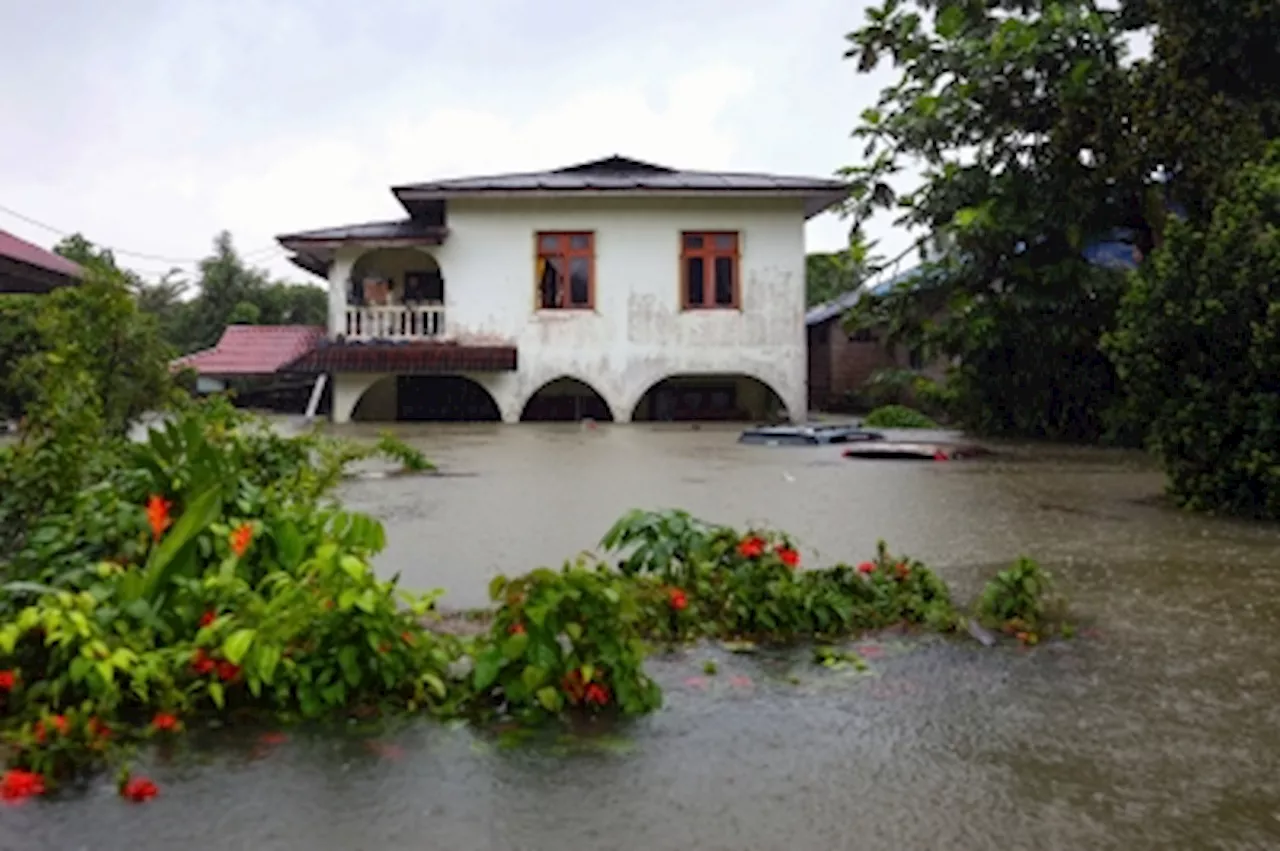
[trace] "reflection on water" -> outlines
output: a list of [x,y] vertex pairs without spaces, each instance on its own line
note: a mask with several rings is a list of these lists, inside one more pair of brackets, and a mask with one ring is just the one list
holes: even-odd
[[[197,837],[204,849],[556,849],[566,847],[649,849],[791,848],[1123,849],[1280,848],[1280,529],[1177,514],[1158,506],[1159,476],[1140,455],[1010,446],[997,460],[947,463],[845,461],[837,448],[738,447],[733,430],[713,427],[401,427],[399,432],[458,477],[355,481],[344,487],[347,503],[384,519],[390,543],[378,566],[414,587],[445,587],[452,605],[480,605],[489,576],[554,562],[591,545],[629,507],[680,506],[714,521],[771,523],[800,536],[812,561],[859,560],[881,539],[932,564],[963,594],[1018,553],[1034,554],[1054,570],[1096,637],[1024,652],[943,641],[872,647],[874,677],[827,671],[701,649],[652,663],[668,694],[666,709],[620,731],[506,749],[466,729],[423,723],[381,733],[377,743],[331,732],[297,732],[283,746],[262,746],[249,732],[177,755],[153,754],[146,768],[163,786],[161,798],[143,807],[125,805],[105,783],[63,801],[0,810],[0,850],[173,849]],[[709,655],[720,660],[719,676],[700,674]]]

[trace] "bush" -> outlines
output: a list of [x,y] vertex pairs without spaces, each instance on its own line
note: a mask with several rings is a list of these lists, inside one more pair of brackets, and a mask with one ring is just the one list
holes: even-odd
[[976,605],[976,612],[980,621],[985,625],[1015,636],[1024,644],[1034,644],[1044,637],[1055,634],[1070,635],[1070,628],[1066,621],[1066,603],[1054,592],[1052,577],[1033,560],[1024,557],[1019,559],[1011,567],[998,573],[985,587]]
[[863,420],[863,426],[877,428],[930,429],[935,429],[939,427],[937,423],[922,413],[911,408],[899,405],[889,405],[872,410]]
[[1280,518],[1280,143],[1275,143],[1265,161],[1242,170],[1204,228],[1182,221],[1170,221],[1164,242],[1133,277],[1119,314],[1118,328],[1104,343],[1132,399],[1131,410],[1147,428],[1150,446],[1165,468],[1170,494],[1183,507],[1260,518]]

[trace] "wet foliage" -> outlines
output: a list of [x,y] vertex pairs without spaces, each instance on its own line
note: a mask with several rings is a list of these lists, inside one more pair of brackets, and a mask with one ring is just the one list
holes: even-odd
[[863,420],[863,426],[874,428],[937,429],[940,425],[922,412],[903,405],[889,405],[873,409]]
[[[380,522],[343,509],[330,495],[348,463],[373,453],[412,458],[386,438],[372,448],[313,434],[288,437],[217,399],[181,405],[140,442],[92,438],[93,406],[59,408],[15,446],[3,450],[1,509],[23,529],[5,541],[0,606],[0,735],[10,769],[5,782],[15,798],[44,793],[87,773],[115,766],[122,797],[141,803],[159,792],[150,781],[128,775],[129,753],[141,743],[209,723],[383,718],[425,713],[442,719],[517,722],[639,715],[661,707],[662,691],[645,670],[645,657],[659,646],[713,638],[744,648],[818,640],[817,662],[832,669],[862,663],[831,645],[840,638],[891,626],[950,632],[958,620],[946,585],[924,565],[879,547],[874,559],[855,565],[803,570],[792,538],[771,529],[738,530],[677,512],[630,512],[607,533],[601,547],[609,560],[589,558],[492,582],[495,605],[487,630],[463,637],[449,632],[435,608],[439,593],[417,594],[375,574],[370,562],[386,543]],[[42,482],[40,459],[64,459],[51,469],[66,480]]]

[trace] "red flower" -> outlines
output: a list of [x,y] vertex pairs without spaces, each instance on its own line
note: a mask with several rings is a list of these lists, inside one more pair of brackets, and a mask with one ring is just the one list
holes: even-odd
[[133,802],[144,802],[156,796],[159,790],[154,782],[144,777],[138,777],[129,780],[120,789],[121,796]]
[[262,744],[269,745],[279,745],[285,743],[288,739],[287,735],[282,732],[268,732],[261,735],[259,740]]
[[235,680],[239,675],[241,670],[240,667],[226,660],[218,661],[216,666],[218,678],[224,682],[229,682]]
[[217,616],[216,612],[210,610],[204,612],[201,616],[199,623],[201,628],[207,627],[213,623]]
[[676,611],[682,611],[686,609],[688,605],[688,601],[686,593],[682,589],[676,588],[671,588],[668,592],[671,607]]
[[906,562],[901,562],[897,564],[896,568],[899,578],[904,579],[908,577],[910,573],[910,569]]
[[198,648],[195,652],[192,662],[192,667],[195,673],[200,676],[207,675],[215,669],[216,665],[215,661],[209,657],[204,649]]
[[401,633],[402,640],[407,644],[413,644],[415,640],[413,633],[407,630]]
[[587,702],[601,706],[606,705],[610,698],[608,689],[599,683],[590,683],[585,690],[585,698]]
[[0,670],[0,690],[5,691],[11,691],[16,682],[16,675],[14,671],[10,670]]
[[875,563],[869,562],[863,562],[859,564],[857,570],[863,574],[871,574],[876,568]]
[[739,554],[746,558],[753,558],[758,557],[763,554],[766,544],[764,540],[757,536],[751,536],[741,541],[737,548]]
[[[66,735],[68,728],[68,723],[64,715],[55,715],[49,719],[52,725],[60,735]],[[43,743],[46,738],[46,728],[43,721],[37,721],[34,728],[36,741]]]
[[526,628],[521,622],[513,622],[508,628],[508,633],[513,635],[524,634],[526,633]]
[[158,732],[173,731],[177,730],[179,726],[179,722],[176,716],[168,713],[159,712],[155,715],[151,724],[152,729]]
[[385,654],[389,652],[390,648],[390,644],[386,642],[382,642],[377,649],[378,654]]
[[576,703],[582,700],[585,692],[585,684],[581,673],[578,669],[568,673],[562,680],[562,689],[570,699],[571,702]]
[[157,494],[151,494],[146,507],[147,518],[153,533],[154,539],[158,540],[162,534],[171,524],[169,513],[172,503]]
[[41,795],[45,793],[44,779],[41,774],[20,769],[10,769],[4,773],[3,778],[0,782],[0,798],[7,800],[20,800],[27,797]]
[[243,523],[230,534],[230,545],[233,552],[237,557],[242,557],[247,550],[252,540],[254,532],[252,526],[247,523]]
[[110,729],[96,717],[91,717],[86,723],[86,728],[90,736],[98,739],[105,740],[110,738]]
[[793,569],[797,567],[800,561],[800,555],[796,550],[789,548],[781,548],[776,551],[779,559],[788,567]]

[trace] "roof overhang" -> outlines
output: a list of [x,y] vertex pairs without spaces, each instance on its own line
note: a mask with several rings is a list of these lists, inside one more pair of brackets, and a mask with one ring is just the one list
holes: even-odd
[[476,198],[499,200],[532,199],[599,198],[665,198],[734,199],[798,199],[803,201],[806,220],[844,202],[852,192],[848,186],[832,181],[831,186],[818,189],[737,188],[727,189],[692,189],[676,187],[618,188],[573,188],[559,189],[542,187],[497,189],[465,189],[443,190],[429,188],[395,187],[392,191],[402,204],[409,202]]
[[80,276],[61,273],[20,261],[10,257],[0,256],[0,293],[27,294],[43,294],[58,288],[77,285],[80,281]]

